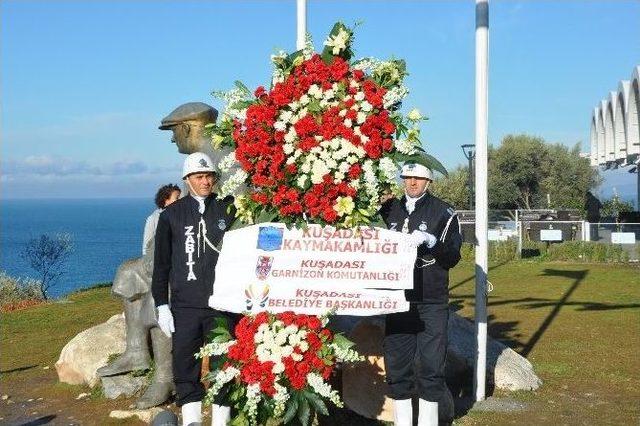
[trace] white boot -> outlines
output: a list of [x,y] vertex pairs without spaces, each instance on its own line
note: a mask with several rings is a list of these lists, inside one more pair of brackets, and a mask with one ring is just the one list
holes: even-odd
[[419,405],[418,426],[438,426],[438,403],[421,399],[419,399]]
[[192,402],[183,405],[181,410],[183,419],[182,424],[183,426],[187,426],[193,423],[201,424],[202,420],[202,401]]
[[394,414],[394,426],[413,426],[412,407],[412,399],[405,399],[403,400],[393,400]]
[[226,426],[230,420],[230,407],[213,404],[212,407],[212,421],[211,426]]

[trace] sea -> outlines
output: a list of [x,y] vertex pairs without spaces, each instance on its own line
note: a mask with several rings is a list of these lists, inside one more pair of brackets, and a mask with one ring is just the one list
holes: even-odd
[[49,292],[52,297],[61,297],[71,292],[98,284],[112,281],[117,268],[124,260],[141,256],[142,235],[146,218],[156,209],[152,199],[121,198],[123,199],[80,199],[0,200],[0,268],[10,275],[17,277],[37,277],[37,275],[20,255],[28,241],[43,234],[54,235],[67,232],[72,237],[74,249],[67,263],[66,273]]

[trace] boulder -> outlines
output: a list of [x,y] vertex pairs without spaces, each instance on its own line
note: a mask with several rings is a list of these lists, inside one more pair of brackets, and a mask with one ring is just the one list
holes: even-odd
[[110,412],[109,417],[117,419],[126,419],[132,417],[138,417],[142,421],[147,424],[151,423],[152,420],[160,413],[164,411],[161,407],[154,407],[153,408],[141,410],[114,410]]
[[[497,388],[511,391],[522,390],[537,390],[542,383],[535,373],[532,365],[528,360],[497,340],[487,337],[487,378]],[[449,352],[454,354],[458,359],[462,360],[471,368],[474,364],[476,339],[476,333],[474,323],[451,312],[449,320]]]
[[[346,407],[363,416],[384,421],[393,421],[392,401],[386,396],[385,372],[382,345],[384,334],[384,322],[380,317],[361,319],[349,333],[351,340],[355,342],[357,350],[366,358],[365,362],[345,365],[343,372],[343,397]],[[503,344],[489,337],[487,343],[487,379],[494,384],[496,388],[508,390],[535,390],[543,383],[536,375],[530,362]],[[449,319],[448,330],[449,345],[446,370],[448,383],[452,381],[465,382],[459,375],[472,375],[474,362],[476,337],[474,324],[451,311]]]
[[144,377],[135,377],[126,373],[126,375],[103,377],[101,379],[104,396],[110,399],[115,399],[120,396],[129,397],[137,393],[142,389],[147,386],[147,379]]
[[99,378],[96,373],[97,369],[107,364],[110,355],[122,353],[125,349],[125,322],[123,314],[116,314],[104,323],[95,326],[81,332],[68,342],[62,350],[59,358],[55,365],[60,381],[69,384],[86,384],[92,387],[99,383]]

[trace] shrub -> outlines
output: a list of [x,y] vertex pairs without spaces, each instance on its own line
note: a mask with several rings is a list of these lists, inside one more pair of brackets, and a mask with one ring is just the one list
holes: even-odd
[[13,278],[4,271],[0,271],[0,306],[2,306],[4,311],[13,310],[19,308],[33,305],[38,303],[44,299],[40,288],[40,283],[36,280],[28,278]]

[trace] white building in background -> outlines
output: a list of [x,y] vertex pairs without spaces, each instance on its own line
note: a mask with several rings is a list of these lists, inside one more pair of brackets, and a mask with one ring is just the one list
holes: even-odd
[[591,151],[590,155],[591,165],[595,167],[602,166],[606,169],[616,168],[622,166],[637,164],[640,156],[640,66],[636,66],[629,81],[620,81],[617,92],[610,92],[608,96],[599,102],[592,112],[590,138]]
[[630,81],[620,81],[617,92],[610,92],[606,98],[600,101],[593,110],[590,125],[590,162],[593,167],[601,167],[605,170],[621,167],[630,166],[629,173],[637,173],[637,188],[636,209],[640,212],[640,73],[640,66],[635,66]]

